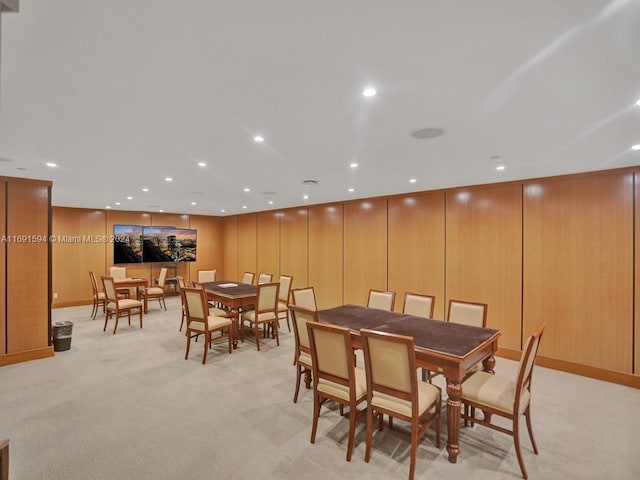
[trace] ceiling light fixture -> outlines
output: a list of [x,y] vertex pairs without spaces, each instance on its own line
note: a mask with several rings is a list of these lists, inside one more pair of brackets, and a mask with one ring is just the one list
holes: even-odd
[[262,136],[258,135],[254,137],[254,141],[258,143],[264,142],[264,138]]
[[243,209],[247,209],[247,206],[245,205],[242,206]]
[[349,187],[348,192],[354,192],[354,188],[350,188]]
[[205,167],[208,165],[204,162],[198,162],[198,166],[201,167]]
[[51,167],[52,168],[57,167],[57,164],[53,162],[47,162],[46,165],[47,167]]
[[127,200],[131,200],[134,198],[131,196],[127,196]]
[[115,205],[119,205],[122,203],[119,202],[115,202]]
[[496,170],[501,171],[505,170],[506,167],[504,165],[500,165],[496,167]]
[[350,165],[351,168],[356,168],[358,167],[358,163],[354,162],[353,161]]
[[438,137],[444,134],[444,129],[436,127],[431,127],[427,128],[419,129],[411,133],[411,136],[417,139],[429,139]]
[[371,97],[375,96],[377,92],[376,92],[375,88],[371,87],[367,87],[363,90],[362,95],[366,97]]
[[303,199],[307,200],[308,198],[309,200],[309,195],[305,194],[303,195]]
[[274,202],[271,200],[269,200],[268,203],[270,205],[272,205]]
[[635,151],[640,150],[640,144],[636,144],[631,147],[631,149]]
[[417,179],[413,178],[412,178],[408,181],[411,183],[416,183],[417,181]]
[[635,104],[636,106],[640,106],[640,99],[638,100],[637,100]]
[[249,187],[245,187],[244,190],[244,192],[250,192],[250,188]]
[[109,209],[111,209],[111,207],[112,206],[108,205],[104,208]]
[[191,204],[193,206],[197,205],[198,204],[194,201],[192,201]]
[[165,180],[167,182],[172,182],[173,180],[173,178],[171,177],[166,177]]
[[220,213],[224,213],[227,211],[224,209],[219,210],[222,212]]
[[163,209],[159,209],[160,214],[161,213],[165,211]]
[[142,190],[144,192],[148,192],[149,190],[149,188],[145,187],[143,187]]

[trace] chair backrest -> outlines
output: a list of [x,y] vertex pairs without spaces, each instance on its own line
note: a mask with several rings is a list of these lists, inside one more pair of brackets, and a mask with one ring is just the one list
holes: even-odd
[[212,282],[216,281],[216,269],[212,269],[214,270],[198,270],[198,282],[201,283],[208,282]]
[[162,267],[160,271],[158,281],[158,285],[159,287],[164,289],[165,286],[168,269],[166,267]]
[[306,309],[300,306],[290,305],[289,308],[293,325],[294,337],[296,349],[297,352],[303,352],[310,353],[310,344],[307,327],[307,322],[318,322],[317,313],[316,311]]
[[317,310],[316,298],[315,297],[314,287],[311,286],[302,288],[294,289],[291,292],[292,300],[294,305],[302,307],[309,310]]
[[178,289],[181,290],[185,288],[187,286],[183,276],[177,276],[176,279],[177,279]]
[[253,284],[255,274],[251,272],[244,272],[243,278],[241,283],[249,284]]
[[515,413],[519,411],[520,399],[523,391],[528,390],[530,391],[532,374],[540,343],[546,325],[543,322],[528,339],[523,349],[519,365],[513,411]]
[[393,309],[395,297],[395,292],[383,291],[372,289],[370,289],[369,294],[367,306],[371,308],[374,308],[382,310],[392,311]]
[[482,303],[468,302],[456,300],[449,300],[448,312],[447,319],[449,322],[479,327],[486,327],[487,310],[488,308],[487,304]]
[[349,387],[349,397],[355,394],[355,362],[351,342],[349,329],[333,325],[309,321],[307,324],[313,367],[314,388],[325,391],[324,387],[328,386],[330,390],[334,390],[336,384],[343,387],[338,387],[337,391],[343,391],[344,387]]
[[117,302],[117,296],[116,289],[114,284],[114,280],[112,277],[102,276],[101,278],[103,285],[104,290],[107,301],[112,302]]
[[273,276],[273,274],[267,273],[260,273],[258,279],[258,285],[272,282]]
[[95,274],[93,271],[89,271],[89,274],[92,286],[93,294],[96,297],[99,291]]
[[[413,337],[362,329],[360,332],[362,340],[367,380],[368,401],[370,405],[374,405],[380,401],[387,404],[391,403],[395,405],[393,409],[409,417],[418,413],[419,402],[416,400],[418,391],[415,360],[415,347]],[[396,397],[392,401],[387,397]]]
[[277,312],[278,306],[278,294],[280,285],[277,281],[270,283],[266,283],[258,285],[256,307],[256,313],[261,313],[270,311]]
[[403,309],[403,313],[410,315],[428,318],[433,318],[433,313],[435,301],[435,297],[433,296],[405,292]]
[[279,300],[283,302],[288,303],[290,294],[293,277],[286,275],[280,275]]
[[127,278],[126,275],[126,267],[119,267],[113,266],[109,268],[109,276],[111,277],[115,280],[119,280]]
[[206,325],[208,324],[207,320],[209,313],[207,300],[205,291],[201,288],[193,287],[185,287],[182,291],[184,296],[185,304],[185,310],[187,317],[187,322],[195,321],[202,322]]

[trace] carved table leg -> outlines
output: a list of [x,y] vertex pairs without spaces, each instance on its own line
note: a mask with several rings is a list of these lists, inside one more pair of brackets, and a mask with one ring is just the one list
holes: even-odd
[[231,313],[232,327],[232,341],[233,349],[237,349],[238,344],[239,326],[239,319],[238,315],[239,313],[237,308],[233,308],[230,313]]
[[460,451],[459,445],[460,419],[461,402],[460,400],[462,392],[461,384],[458,382],[454,382],[447,379],[447,392],[448,396],[447,405],[447,429],[448,433],[447,448],[449,455],[449,462],[453,463],[457,463],[457,457]]
[[494,356],[490,355],[482,361],[483,365],[483,370],[486,372],[493,374],[495,373],[494,370],[496,362]]
[[310,389],[311,387],[311,370],[307,369],[305,369],[304,372],[304,380],[306,388],[306,389]]

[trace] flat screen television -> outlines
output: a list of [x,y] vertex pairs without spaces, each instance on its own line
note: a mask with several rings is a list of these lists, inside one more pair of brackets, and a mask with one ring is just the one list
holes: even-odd
[[142,236],[143,240],[143,262],[188,262],[196,260],[197,230],[168,227],[144,227]]
[[196,261],[197,230],[168,227],[154,227],[130,225],[114,225],[114,264],[166,262],[183,262]]
[[134,225],[114,225],[114,264],[135,263],[143,263],[143,250],[142,245],[143,227]]

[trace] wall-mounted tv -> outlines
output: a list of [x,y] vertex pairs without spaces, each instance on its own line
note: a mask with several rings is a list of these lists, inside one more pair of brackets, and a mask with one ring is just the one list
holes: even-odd
[[168,227],[156,227],[125,225],[114,225],[114,263],[184,262],[196,260],[197,230]]

